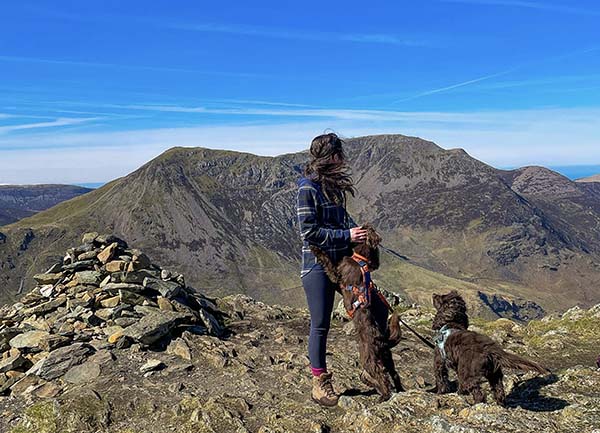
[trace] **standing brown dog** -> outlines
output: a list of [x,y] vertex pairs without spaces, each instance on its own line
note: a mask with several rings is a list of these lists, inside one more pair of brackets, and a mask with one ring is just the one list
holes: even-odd
[[378,248],[381,238],[370,224],[366,224],[361,227],[367,230],[366,242],[353,246],[353,257],[344,257],[336,267],[322,250],[312,245],[311,249],[323,267],[329,278],[339,286],[338,292],[342,295],[345,308],[352,319],[357,333],[360,362],[363,369],[360,377],[364,383],[376,389],[383,400],[389,399],[392,392],[392,381],[395,392],[402,392],[403,388],[392,358],[391,348],[397,345],[401,338],[399,319],[397,313],[392,314],[391,321],[388,329],[387,323],[389,306],[374,284],[370,285],[364,280],[370,278],[370,272],[379,268],[379,252]]
[[505,405],[505,393],[502,380],[503,376],[502,367],[524,370],[531,370],[542,374],[551,373],[548,369],[534,362],[505,351],[495,342],[487,336],[466,330],[469,324],[465,302],[456,290],[444,295],[433,294],[433,303],[437,312],[433,320],[432,329],[438,331],[435,340],[436,346],[434,358],[437,392],[446,393],[450,391],[450,386],[448,378],[448,367],[456,370],[458,381],[458,391],[461,395],[470,393],[476,403],[485,402],[485,396],[480,386],[480,380],[483,376],[490,384],[495,399],[499,405]]

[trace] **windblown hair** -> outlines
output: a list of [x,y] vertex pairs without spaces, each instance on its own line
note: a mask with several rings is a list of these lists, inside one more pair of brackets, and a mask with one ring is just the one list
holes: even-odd
[[[353,185],[353,180],[350,174],[350,169],[346,162],[346,156],[343,149],[344,142],[334,133],[328,133],[316,137],[312,140],[310,148],[311,159],[306,165],[304,171],[305,176],[312,176],[315,180],[321,184],[323,192],[327,199],[339,205],[345,206],[346,198],[346,194],[349,193],[354,197],[356,191]],[[338,154],[339,161],[335,162],[330,158]]]

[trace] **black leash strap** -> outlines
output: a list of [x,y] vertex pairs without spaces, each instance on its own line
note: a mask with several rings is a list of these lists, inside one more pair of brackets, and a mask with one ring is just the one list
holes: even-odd
[[[410,331],[420,340],[426,345],[432,349],[435,349],[436,346],[432,343],[426,338],[421,335],[409,325],[405,322],[402,319],[398,313],[398,318],[400,323],[401,323]],[[393,308],[391,307],[387,301],[385,303],[387,306],[389,311],[393,314],[394,312]],[[377,291],[379,292],[381,296],[383,296],[382,292]]]
[[398,316],[400,322],[409,330],[420,340],[426,345],[432,349],[435,349],[435,345],[432,343],[427,339],[421,335],[406,323],[404,322],[400,316]]
[[405,261],[409,261],[409,258],[395,251],[380,244],[379,243],[379,248],[398,259]]
[[[420,340],[426,345],[432,349],[435,349],[435,345],[427,339],[421,335],[415,330],[405,322],[402,319],[398,314],[399,321],[411,332]],[[379,247],[389,254],[396,258],[402,260],[406,261],[410,260],[407,257],[400,254],[395,251],[385,247],[379,243]],[[388,304],[389,309],[393,313],[393,309]]]

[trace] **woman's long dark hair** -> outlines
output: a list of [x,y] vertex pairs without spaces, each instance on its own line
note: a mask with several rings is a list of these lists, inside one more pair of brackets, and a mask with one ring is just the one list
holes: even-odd
[[[355,195],[355,189],[353,185],[353,180],[350,174],[350,168],[346,162],[346,156],[343,149],[343,141],[334,133],[328,133],[316,137],[312,140],[310,148],[311,159],[307,164],[304,171],[305,176],[310,177],[321,184],[322,190],[327,199],[339,205],[345,206],[346,198],[346,194],[349,193],[353,196]],[[338,154],[338,161],[334,162],[331,158]]]

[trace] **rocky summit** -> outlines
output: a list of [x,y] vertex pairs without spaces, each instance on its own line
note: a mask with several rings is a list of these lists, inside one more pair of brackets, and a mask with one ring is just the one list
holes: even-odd
[[144,253],[135,249],[129,249],[126,242],[114,236],[85,233],[80,246],[67,250],[62,261],[55,264],[45,272],[34,276],[38,286],[21,298],[20,302],[0,309],[0,394],[12,395],[27,391],[39,395],[52,395],[61,391],[49,381],[59,378],[69,383],[79,383],[99,376],[101,364],[114,356],[107,349],[111,347],[123,349],[133,344],[143,347],[167,348],[175,353],[186,355],[186,346],[181,337],[188,334],[222,336],[224,330],[218,319],[219,313],[214,303],[185,285],[183,276],[154,265]]
[[[187,286],[182,275],[157,267],[143,252],[128,247],[123,239],[88,232],[79,247],[68,249],[62,262],[35,276],[38,285],[13,305],[0,310],[0,432],[17,433],[113,432],[118,433],[167,432],[304,432],[474,432],[600,432],[600,371],[595,367],[600,345],[600,305],[587,309],[576,308],[522,324],[503,318],[491,321],[473,317],[470,329],[490,336],[508,350],[529,357],[551,368],[554,374],[543,376],[506,370],[507,407],[499,407],[488,394],[488,403],[473,405],[469,396],[434,393],[433,352],[408,331],[392,353],[407,392],[395,393],[389,401],[381,402],[378,395],[359,380],[358,355],[353,326],[338,305],[329,335],[328,364],[334,375],[334,386],[342,395],[336,408],[322,408],[309,399],[311,380],[306,352],[309,315],[306,309],[265,304],[241,294],[209,299]],[[432,308],[409,303],[391,292],[388,296],[407,324],[431,339]]]

